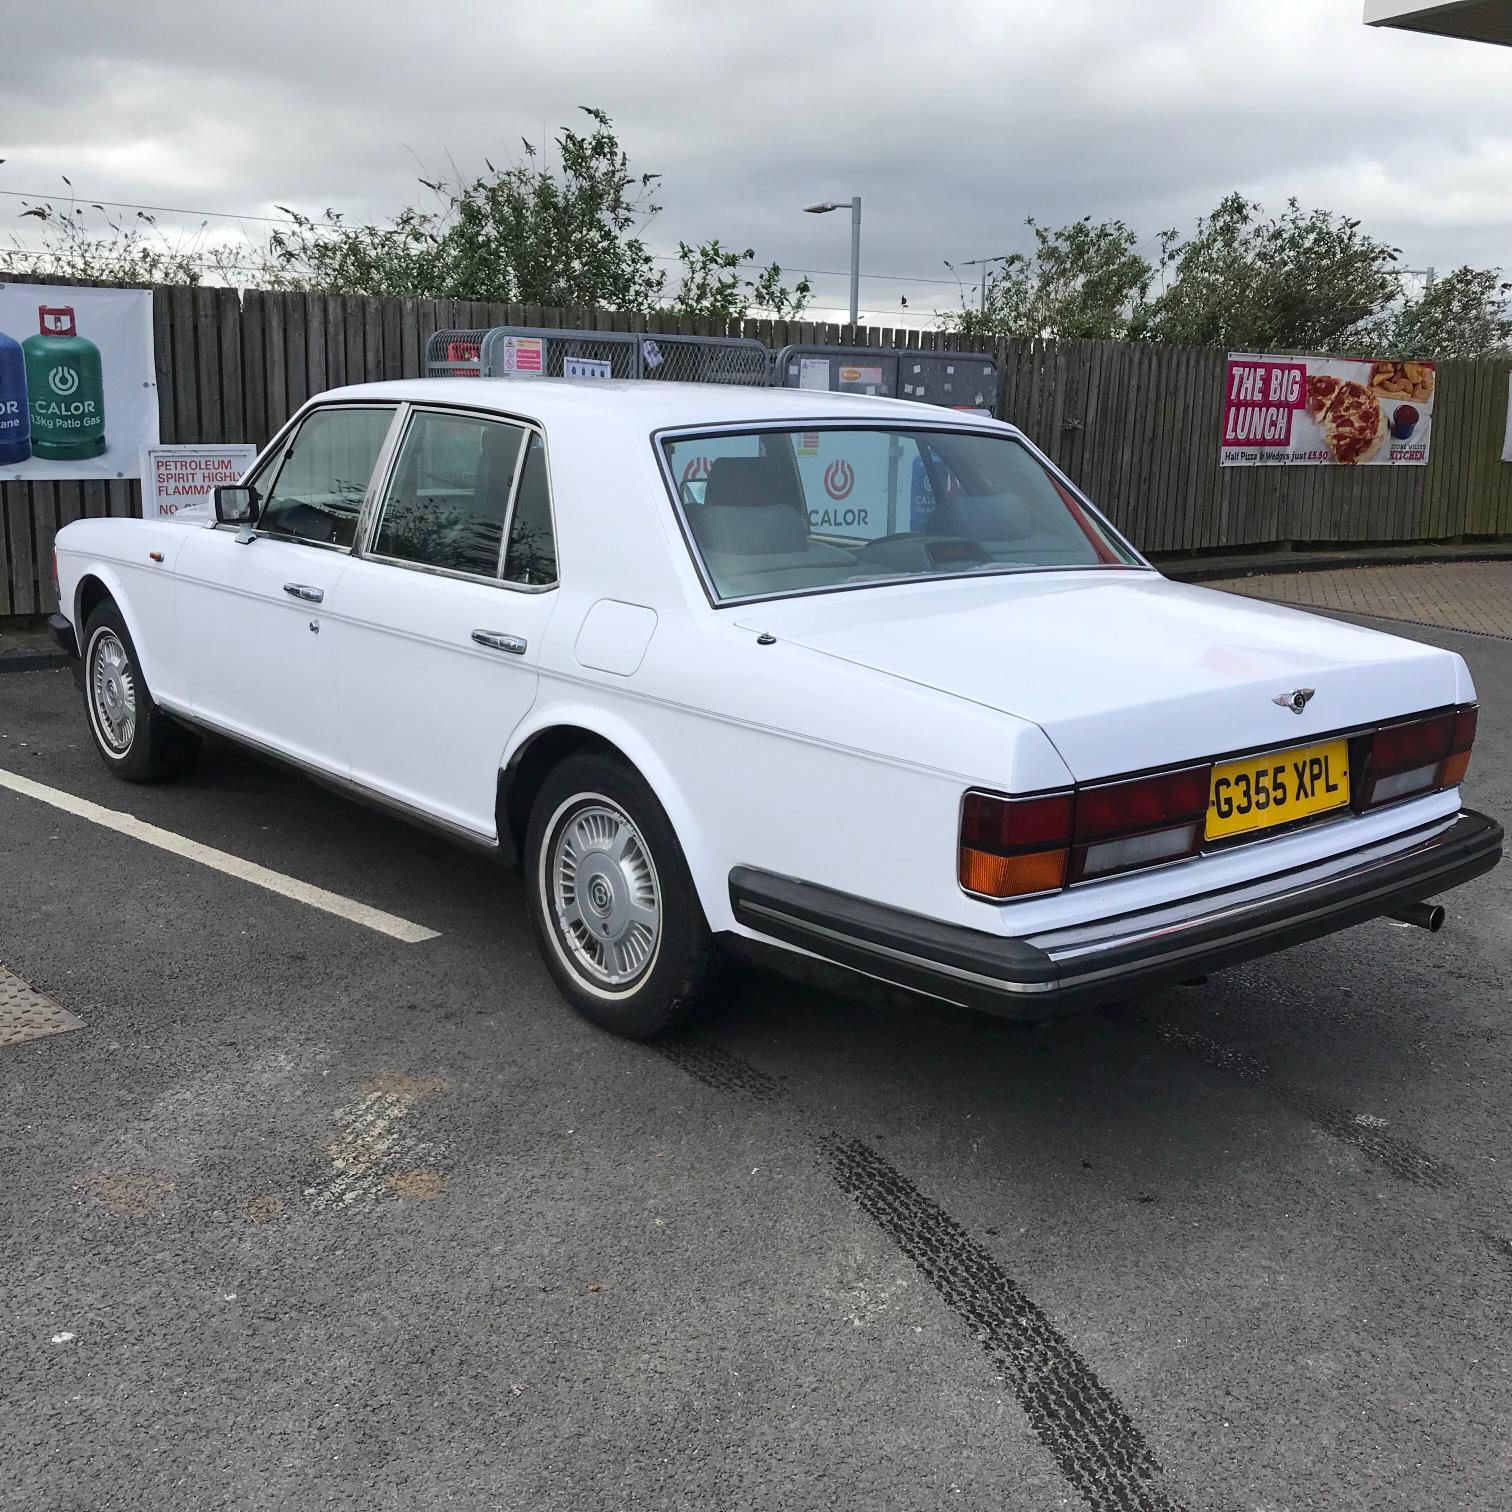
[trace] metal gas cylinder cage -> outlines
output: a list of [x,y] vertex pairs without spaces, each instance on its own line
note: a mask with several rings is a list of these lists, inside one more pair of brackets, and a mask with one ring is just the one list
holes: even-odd
[[710,383],[768,387],[771,355],[763,343],[747,338],[705,337],[646,331],[595,331],[506,326],[483,329],[440,329],[428,339],[426,354],[426,376],[607,378]]
[[999,409],[999,369],[989,354],[978,352],[788,344],[773,354],[772,385],[820,391],[872,394],[899,398],[997,417]]

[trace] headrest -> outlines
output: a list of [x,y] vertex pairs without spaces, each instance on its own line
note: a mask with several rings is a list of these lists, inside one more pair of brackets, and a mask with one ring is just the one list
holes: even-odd
[[694,537],[706,552],[746,556],[773,556],[803,553],[809,544],[805,519],[795,509],[781,504],[737,506],[717,505],[700,507],[691,513],[690,519]]
[[776,457],[721,457],[713,461],[708,477],[703,500],[703,507],[718,506],[748,507],[782,504],[801,512],[801,502],[797,494],[792,469]]

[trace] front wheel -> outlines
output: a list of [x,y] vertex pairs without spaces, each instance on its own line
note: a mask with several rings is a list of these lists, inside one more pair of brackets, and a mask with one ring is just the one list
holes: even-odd
[[526,877],[532,920],[545,961],[562,993],[581,1014],[608,1030],[637,1040],[652,1037],[686,1021],[703,985],[711,953],[710,934],[673,828],[648,785],[626,764],[604,756],[584,755],[570,757],[549,774],[533,805],[526,840]]
[[86,626],[83,655],[84,700],[95,745],[105,763],[117,776],[132,782],[152,782],[182,772],[192,761],[200,743],[198,736],[172,721],[155,702],[141,673],[137,654],[121,613],[113,602],[106,601],[93,611]]

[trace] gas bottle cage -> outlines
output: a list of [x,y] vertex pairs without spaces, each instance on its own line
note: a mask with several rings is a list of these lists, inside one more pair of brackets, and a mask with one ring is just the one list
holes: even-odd
[[996,362],[984,353],[789,344],[774,352],[753,339],[700,337],[638,331],[623,332],[507,327],[438,330],[427,341],[427,376],[614,378],[784,387],[898,397],[991,416],[999,414],[999,372]]
[[770,364],[768,349],[755,340],[630,332],[588,331],[522,327],[499,327],[484,329],[436,331],[427,344],[427,376],[540,377],[607,378],[712,383],[767,387]]

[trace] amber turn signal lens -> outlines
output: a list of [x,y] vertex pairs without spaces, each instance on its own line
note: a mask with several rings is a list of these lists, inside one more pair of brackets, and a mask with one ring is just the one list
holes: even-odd
[[987,897],[1004,898],[1058,890],[1065,885],[1068,851],[1061,849],[1004,856],[962,847],[959,854],[960,885],[967,891]]
[[1438,777],[1438,785],[1443,788],[1451,788],[1459,786],[1467,772],[1471,753],[1467,750],[1449,756],[1441,765]]

